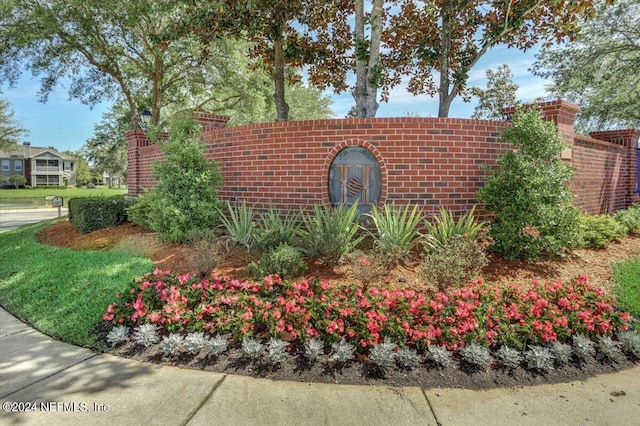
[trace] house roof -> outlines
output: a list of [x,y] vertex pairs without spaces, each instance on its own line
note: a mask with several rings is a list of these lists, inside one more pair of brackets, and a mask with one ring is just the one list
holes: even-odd
[[[74,157],[64,154],[53,148],[49,147],[38,147],[30,146],[30,158],[36,157],[48,152],[57,156],[65,160],[71,160],[75,161]],[[0,150],[0,158],[6,159],[9,158],[24,158],[24,151],[25,147],[22,145],[16,145],[16,148],[6,151]]]

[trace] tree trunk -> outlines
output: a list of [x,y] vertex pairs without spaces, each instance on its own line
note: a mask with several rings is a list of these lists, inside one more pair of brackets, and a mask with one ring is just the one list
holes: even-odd
[[439,96],[439,106],[438,117],[448,117],[450,108],[453,98],[449,93],[450,85],[450,63],[449,58],[451,47],[451,25],[446,3],[441,8],[440,15],[442,26],[441,32],[442,36],[440,50],[440,67],[439,71],[440,75]]
[[373,0],[371,16],[371,35],[368,51],[366,48],[364,27],[365,23],[364,0],[356,0],[355,5],[355,24],[354,35],[356,55],[356,84],[352,94],[356,103],[356,113],[359,118],[375,117],[378,108],[377,97],[377,90],[379,86],[378,75],[381,72],[380,67],[380,47],[382,28],[382,7],[384,0]]
[[273,43],[274,51],[274,67],[273,78],[275,89],[274,98],[277,115],[277,121],[287,121],[289,114],[289,107],[285,99],[285,60],[282,31],[281,31],[276,36]]

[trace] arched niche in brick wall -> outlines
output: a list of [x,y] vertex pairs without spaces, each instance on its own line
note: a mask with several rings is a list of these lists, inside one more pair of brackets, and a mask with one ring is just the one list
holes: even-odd
[[373,206],[381,204],[385,193],[384,189],[386,182],[386,168],[380,154],[374,146],[367,142],[356,140],[338,144],[330,153],[325,163],[324,174],[327,184],[329,200],[332,206],[343,205],[349,206],[357,202],[359,213],[365,213],[371,210]]

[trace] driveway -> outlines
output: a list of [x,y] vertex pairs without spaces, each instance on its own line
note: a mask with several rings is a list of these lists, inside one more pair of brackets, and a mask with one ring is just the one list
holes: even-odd
[[[57,218],[59,214],[58,208],[49,207],[49,208],[24,209],[12,210],[0,210],[0,233],[14,229],[25,224],[37,223],[46,220]],[[61,216],[66,216],[68,213],[68,209],[63,207],[60,212]]]

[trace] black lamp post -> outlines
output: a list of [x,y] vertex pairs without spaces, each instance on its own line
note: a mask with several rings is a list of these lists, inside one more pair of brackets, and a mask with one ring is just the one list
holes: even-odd
[[152,114],[149,110],[145,109],[140,113],[140,118],[144,128],[145,132],[148,130],[148,126],[151,121],[152,115]]

